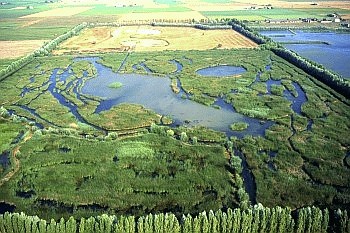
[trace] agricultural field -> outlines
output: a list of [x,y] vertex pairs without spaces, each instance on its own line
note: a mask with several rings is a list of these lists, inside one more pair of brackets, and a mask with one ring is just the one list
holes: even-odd
[[[24,41],[0,41],[0,59],[11,58],[18,58],[25,55],[30,53],[39,48],[45,43],[45,41],[39,40],[26,40]],[[15,50],[12,48],[16,48]]]
[[[171,27],[133,26],[126,26],[122,27],[97,27],[88,29],[78,36],[70,39],[60,45],[54,54],[96,52],[127,51],[151,51],[174,50],[206,50],[216,48],[224,49],[241,48],[253,48],[258,46],[255,43],[236,32],[231,30],[212,30],[204,31],[199,29],[184,27],[180,27],[175,29]],[[180,33],[181,37],[178,36]]]
[[50,10],[37,13],[24,16],[20,17],[23,18],[36,18],[55,17],[63,17],[76,15],[86,11],[92,9],[92,7],[65,7],[61,8],[57,8]]

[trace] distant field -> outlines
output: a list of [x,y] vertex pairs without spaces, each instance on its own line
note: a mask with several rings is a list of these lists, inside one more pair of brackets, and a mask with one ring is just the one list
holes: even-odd
[[27,40],[23,41],[0,41],[0,59],[11,58],[17,58],[28,54],[39,48],[43,45],[45,41],[43,40]]
[[16,28],[18,27],[11,27],[4,29],[0,28],[0,41],[5,41],[26,40],[48,40],[53,39],[58,36],[66,32],[71,28],[69,27],[60,26],[56,27],[33,27],[29,28],[23,27]]
[[186,20],[190,19],[191,21],[192,19],[199,20],[207,18],[198,12],[194,11],[188,11],[186,12],[170,12],[164,13],[164,12],[144,13],[131,13],[123,15],[120,19],[121,21],[140,20]]
[[190,11],[189,9],[184,7],[178,6],[171,6],[164,8],[154,8],[134,7],[117,7],[102,5],[97,5],[92,8],[79,14],[81,16],[86,16],[107,15],[115,15],[133,13],[144,13],[165,12],[183,12]]
[[21,17],[24,18],[29,18],[27,17],[33,18],[52,17],[59,17],[70,16],[75,15],[88,10],[92,8],[93,7],[65,7],[61,8],[58,8],[38,13],[25,16]]
[[54,51],[55,54],[59,54],[71,52],[77,52],[126,51],[130,50],[137,51],[152,51],[175,50],[204,50],[216,48],[224,48],[228,49],[235,48],[245,48],[258,47],[255,43],[233,30],[201,30],[193,28],[182,27],[174,28],[171,27],[133,26],[127,27],[98,27],[87,30],[79,36],[70,39],[60,45],[59,50]]
[[2,20],[7,19],[11,19],[20,17],[45,11],[52,9],[55,6],[51,5],[41,5],[37,7],[36,7],[33,9],[12,9],[4,8],[0,7],[0,19]]
[[250,20],[277,19],[283,19],[287,18],[291,19],[308,18],[312,17],[313,18],[319,18],[326,17],[328,14],[336,12],[340,14],[346,14],[350,13],[349,10],[347,10],[336,8],[328,8],[306,9],[301,8],[295,9],[288,9],[277,8],[273,9],[268,9],[246,10],[222,11],[204,11],[200,13],[207,17],[213,18],[217,18],[234,17],[238,19],[245,20],[243,19]]

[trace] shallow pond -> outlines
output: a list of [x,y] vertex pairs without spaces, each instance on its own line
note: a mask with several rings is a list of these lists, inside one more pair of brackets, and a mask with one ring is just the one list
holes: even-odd
[[218,66],[210,67],[206,68],[197,70],[197,74],[204,76],[212,76],[221,77],[237,75],[245,72],[246,70],[245,68],[241,67],[232,66],[224,65],[220,65],[222,66]]
[[[129,103],[140,104],[163,115],[168,115],[172,117],[177,125],[184,124],[184,122],[189,122],[188,125],[199,125],[206,126],[212,129],[224,132],[229,136],[234,135],[238,137],[242,137],[247,134],[256,135],[264,135],[265,130],[273,124],[272,122],[264,122],[260,120],[247,117],[235,112],[232,106],[219,99],[216,104],[220,106],[220,109],[206,106],[190,100],[181,98],[181,94],[175,94],[170,87],[171,80],[167,77],[162,77],[150,75],[126,74],[115,73],[110,69],[96,62],[99,58],[80,58],[76,60],[88,60],[92,62],[97,70],[97,77],[87,81],[81,90],[82,93],[97,96],[105,98],[96,109],[95,113],[101,112],[121,103]],[[230,124],[241,121],[249,123],[248,129],[242,132],[232,132],[229,128]],[[124,85],[119,89],[108,88],[108,85],[114,82],[120,82]]]
[[[307,32],[298,30],[294,31],[282,30],[284,31],[260,31],[262,35],[270,36],[274,41],[287,43],[285,47],[298,53],[303,56],[315,61],[336,72],[343,76],[343,78],[350,79],[350,34],[346,33],[324,32]],[[296,44],[299,42],[304,42],[306,43]]]

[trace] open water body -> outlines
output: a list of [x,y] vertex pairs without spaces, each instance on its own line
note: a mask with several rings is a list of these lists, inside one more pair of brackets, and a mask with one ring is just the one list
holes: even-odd
[[[308,32],[299,30],[291,32],[287,30],[277,31],[271,30],[273,31],[262,31],[259,33],[270,37],[274,40],[278,42],[288,42],[285,47],[298,53],[301,55],[319,63],[332,70],[340,74],[344,79],[350,79],[350,34],[346,33],[324,32]],[[293,44],[293,42],[308,42],[303,44]],[[324,42],[326,43],[319,43]]]
[[239,67],[224,65],[220,66],[218,66],[210,67],[198,70],[197,73],[203,76],[214,76],[221,77],[226,76],[237,75],[242,73],[246,71],[246,69],[242,67]]
[[[169,77],[162,77],[151,75],[127,74],[115,73],[109,68],[97,63],[98,58],[80,58],[76,60],[87,60],[93,63],[97,70],[97,77],[87,81],[81,90],[82,93],[101,97],[104,99],[96,109],[95,113],[107,110],[121,103],[129,103],[140,104],[161,114],[171,116],[178,125],[186,123],[188,125],[199,125],[208,127],[212,129],[224,132],[229,136],[235,135],[240,138],[247,134],[254,135],[264,135],[266,129],[271,126],[273,122],[250,118],[236,112],[231,106],[220,99],[216,102],[220,109],[206,106],[190,100],[181,98],[182,92],[175,94],[170,87],[171,81]],[[234,132],[229,129],[230,123],[246,121],[249,125],[247,130],[240,132]],[[123,86],[117,89],[109,88],[108,85],[114,82],[121,82]],[[240,67],[238,67],[241,72],[246,70]],[[230,75],[225,71],[225,76]],[[235,75],[238,70],[235,68]],[[182,66],[178,65],[178,69]]]

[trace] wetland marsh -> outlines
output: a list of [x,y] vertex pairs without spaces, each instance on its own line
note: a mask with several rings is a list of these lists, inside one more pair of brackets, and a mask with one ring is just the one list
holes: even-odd
[[[272,208],[277,205],[295,208],[316,203],[320,205],[337,206],[337,200],[342,199],[343,206],[349,205],[349,168],[343,164],[349,149],[349,123],[350,108],[347,100],[300,69],[287,62],[270,51],[262,49],[235,49],[231,50],[143,52],[96,54],[92,56],[66,56],[38,58],[0,83],[1,90],[6,90],[0,98],[1,104],[18,115],[35,120],[43,125],[44,129],[33,128],[31,139],[20,143],[21,152],[17,157],[22,166],[0,192],[6,202],[15,203],[18,210],[57,218],[72,215],[79,217],[104,213],[141,215],[171,211],[180,216],[187,213],[196,214],[204,210],[243,207],[249,193],[251,203],[261,203]],[[218,73],[210,73],[205,76],[197,73],[208,68],[222,70]],[[231,67],[239,68],[240,73],[221,73]],[[241,158],[238,169],[233,161],[237,156]],[[113,83],[120,83],[116,89],[108,86]]]

